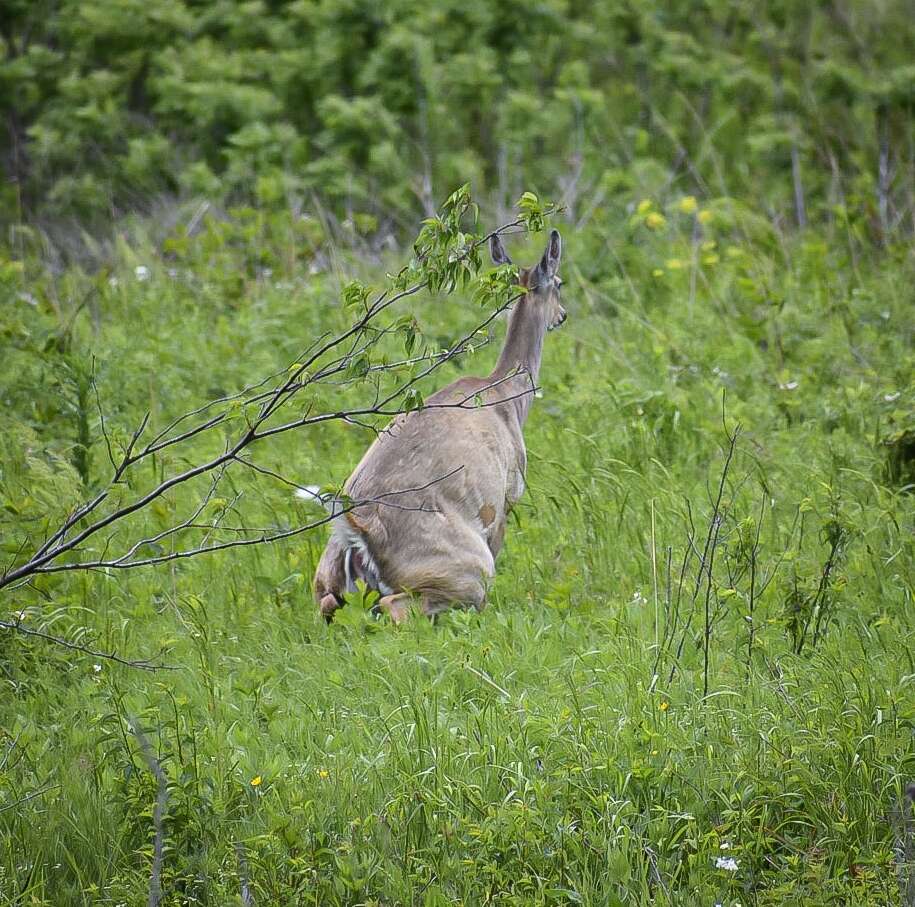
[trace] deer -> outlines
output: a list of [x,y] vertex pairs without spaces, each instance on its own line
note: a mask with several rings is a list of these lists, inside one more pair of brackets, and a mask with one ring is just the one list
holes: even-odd
[[[417,601],[422,613],[431,618],[450,608],[482,610],[504,540],[509,512],[524,492],[527,456],[523,433],[537,385],[546,332],[562,325],[568,315],[561,303],[559,270],[562,248],[560,233],[553,229],[539,263],[519,270],[519,296],[509,312],[505,340],[494,370],[486,377],[461,377],[427,398],[422,408],[399,414],[380,432],[344,485],[344,497],[324,502],[331,513],[332,532],[314,573],[313,592],[320,614],[328,623],[360,581],[379,595],[372,612],[387,615],[396,625],[406,620]],[[512,263],[497,232],[490,236],[490,254],[496,266]],[[341,504],[345,498],[354,503],[349,509]]]

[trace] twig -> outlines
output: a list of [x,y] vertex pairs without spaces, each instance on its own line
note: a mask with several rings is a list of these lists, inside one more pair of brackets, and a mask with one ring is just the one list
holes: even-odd
[[[0,587],[18,587],[23,580],[41,573],[143,566],[242,545],[265,543],[289,537],[321,525],[325,519],[284,531],[260,533],[257,537],[194,547],[160,556],[135,559],[140,548],[197,526],[199,516],[225,471],[234,460],[258,471],[264,471],[238,455],[257,441],[299,428],[337,420],[360,424],[363,416],[396,416],[404,410],[390,406],[423,379],[462,352],[497,316],[520,297],[516,296],[494,311],[450,350],[427,357],[428,365],[367,407],[312,414],[310,405],[305,414],[280,425],[267,423],[304,388],[346,370],[355,355],[360,355],[390,328],[377,331],[372,322],[390,306],[428,287],[427,278],[400,290],[385,290],[366,306],[362,316],[336,336],[323,335],[308,348],[303,360],[284,372],[276,372],[235,394],[225,395],[178,417],[138,450],[137,445],[150,420],[147,412],[116,464],[96,385],[96,397],[113,471],[110,484],[89,501],[78,506],[24,563],[0,573]],[[127,504],[119,505],[70,534],[83,521],[107,500],[111,489],[131,467],[165,449],[187,441],[226,423],[234,411],[231,405],[174,435],[170,434],[188,418],[206,413],[216,404],[241,400],[243,407],[258,405],[257,411],[246,416],[246,428],[220,454],[166,478],[150,490]],[[141,510],[177,486],[214,471],[219,472],[207,497],[188,519],[157,534],[134,543],[120,556],[62,562],[65,555],[78,552],[83,543],[99,532]],[[495,400],[478,401],[477,396],[508,379],[501,379],[456,402],[427,404],[421,408],[465,408],[500,405],[534,394],[536,386]],[[466,258],[492,237],[522,225],[523,221],[518,219],[461,248],[459,257]],[[308,370],[333,351],[345,351],[310,375]],[[282,375],[277,386],[249,396]]]
[[162,670],[174,670],[173,666],[162,664],[156,664],[148,660],[132,660],[126,659],[114,653],[105,653],[44,632],[24,627],[19,623],[0,620],[0,629],[10,630],[25,635],[43,639],[73,651],[118,663],[128,667],[151,671]]
[[248,863],[244,844],[240,841],[235,841],[235,848],[239,869],[240,899],[243,907],[254,907],[255,901],[249,886],[249,880]]
[[10,804],[0,806],[0,813],[16,808],[21,805],[43,795],[52,790],[59,788],[60,784],[52,784],[31,793]]
[[130,719],[129,725],[140,746],[148,767],[157,781],[157,796],[153,814],[154,839],[153,860],[150,877],[148,907],[158,907],[161,900],[161,877],[164,848],[164,816],[168,795],[167,778],[156,756],[148,739],[135,719]]
[[[159,556],[135,560],[112,559],[48,565],[36,570],[37,573],[48,573],[67,572],[76,570],[125,569],[155,565],[237,547],[246,547],[257,544],[265,544],[287,539],[312,530],[326,524],[342,514],[369,504],[379,504],[387,506],[396,506],[383,502],[383,498],[425,490],[435,484],[448,478],[463,468],[463,465],[438,478],[419,486],[388,492],[373,498],[354,500],[322,518],[300,526],[280,531],[266,530],[258,538],[237,539],[173,552]],[[401,507],[398,509],[422,509]]]
[[15,738],[11,740],[8,746],[3,758],[0,762],[0,773],[6,768],[10,756],[17,745],[22,735],[22,731],[20,731]]
[[[689,550],[693,551],[698,559],[698,565],[691,599],[693,606],[682,630],[668,681],[672,682],[678,664],[696,611],[696,603],[704,581],[707,585],[704,606],[703,649],[703,695],[707,695],[711,628],[710,600],[713,582],[712,567],[722,521],[721,508],[725,485],[733,458],[740,429],[738,424],[731,435],[727,433],[729,445],[719,482],[717,494],[710,518],[703,550],[700,554],[694,543],[694,533],[690,503],[686,501],[690,527],[687,538]],[[681,569],[680,582],[682,586],[684,572],[688,561],[688,551]]]
[[95,379],[94,368],[95,361],[93,356],[93,373],[91,378],[91,382],[93,389],[100,421],[101,430],[105,441],[108,458],[113,470],[117,471],[117,465],[114,458],[110,438],[106,427],[104,413],[99,392],[97,383]]

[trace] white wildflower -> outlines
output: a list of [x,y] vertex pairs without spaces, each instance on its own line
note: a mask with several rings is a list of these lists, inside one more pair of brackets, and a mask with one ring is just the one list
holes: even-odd
[[720,844],[720,849],[723,850],[727,850],[731,848],[731,846],[730,842],[725,841]]
[[149,268],[144,265],[138,265],[135,269],[135,275],[137,280],[141,281],[145,281],[149,278],[150,274]]
[[737,861],[731,857],[717,857],[715,864],[716,868],[723,869],[729,872],[737,872],[739,867]]
[[93,666],[93,671],[97,674],[101,672],[102,670],[102,665],[97,663],[96,662]]
[[792,391],[798,388],[799,384],[798,380],[794,380],[782,383],[779,383],[778,387],[782,390]]
[[901,392],[896,392],[884,395],[884,400],[887,402],[895,402],[901,396]]

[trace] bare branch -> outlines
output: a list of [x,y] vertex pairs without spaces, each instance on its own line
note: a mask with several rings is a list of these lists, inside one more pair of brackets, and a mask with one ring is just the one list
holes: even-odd
[[228,464],[224,464],[219,470],[211,483],[210,487],[199,505],[187,519],[176,525],[168,528],[153,536],[141,539],[134,544],[126,553],[116,560],[128,561],[138,550],[144,546],[156,544],[165,538],[191,527],[209,503],[225,473]]
[[117,471],[117,465],[115,462],[110,439],[106,427],[104,413],[97,384],[94,373],[94,357],[93,360],[93,374],[91,380],[100,421],[101,430],[105,441],[108,458],[113,470]]
[[154,841],[153,850],[153,860],[150,877],[148,907],[159,907],[161,899],[161,876],[164,852],[164,816],[168,795],[167,778],[156,756],[148,739],[135,719],[130,719],[129,726],[139,744],[148,768],[155,778],[157,785],[157,796],[153,814]]
[[60,787],[60,784],[53,784],[40,789],[29,794],[10,804],[0,807],[0,813],[16,808],[29,801],[32,800]]
[[340,515],[370,504],[374,504],[421,512],[435,512],[428,507],[407,507],[386,502],[384,498],[422,491],[449,478],[464,468],[462,465],[439,477],[421,485],[385,493],[376,497],[349,501],[333,513],[303,525],[287,529],[264,529],[257,538],[234,539],[210,545],[205,544],[192,548],[153,557],[125,561],[124,557],[108,560],[101,559],[60,564],[52,564],[36,568],[32,573],[43,574],[88,570],[127,569],[155,565],[237,547],[246,547],[257,544],[265,544],[293,537],[325,525]]
[[149,671],[164,670],[173,670],[172,666],[154,663],[148,660],[130,660],[122,657],[113,652],[106,653],[44,632],[24,627],[18,622],[12,622],[0,620],[0,628],[25,635],[42,639],[76,652],[98,658],[111,661],[125,666]]

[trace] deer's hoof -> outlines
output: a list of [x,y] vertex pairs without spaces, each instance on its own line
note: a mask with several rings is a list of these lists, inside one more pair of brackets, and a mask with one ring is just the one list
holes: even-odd
[[319,611],[321,615],[328,624],[333,622],[335,611],[342,606],[334,595],[329,593],[322,597],[319,604]]

